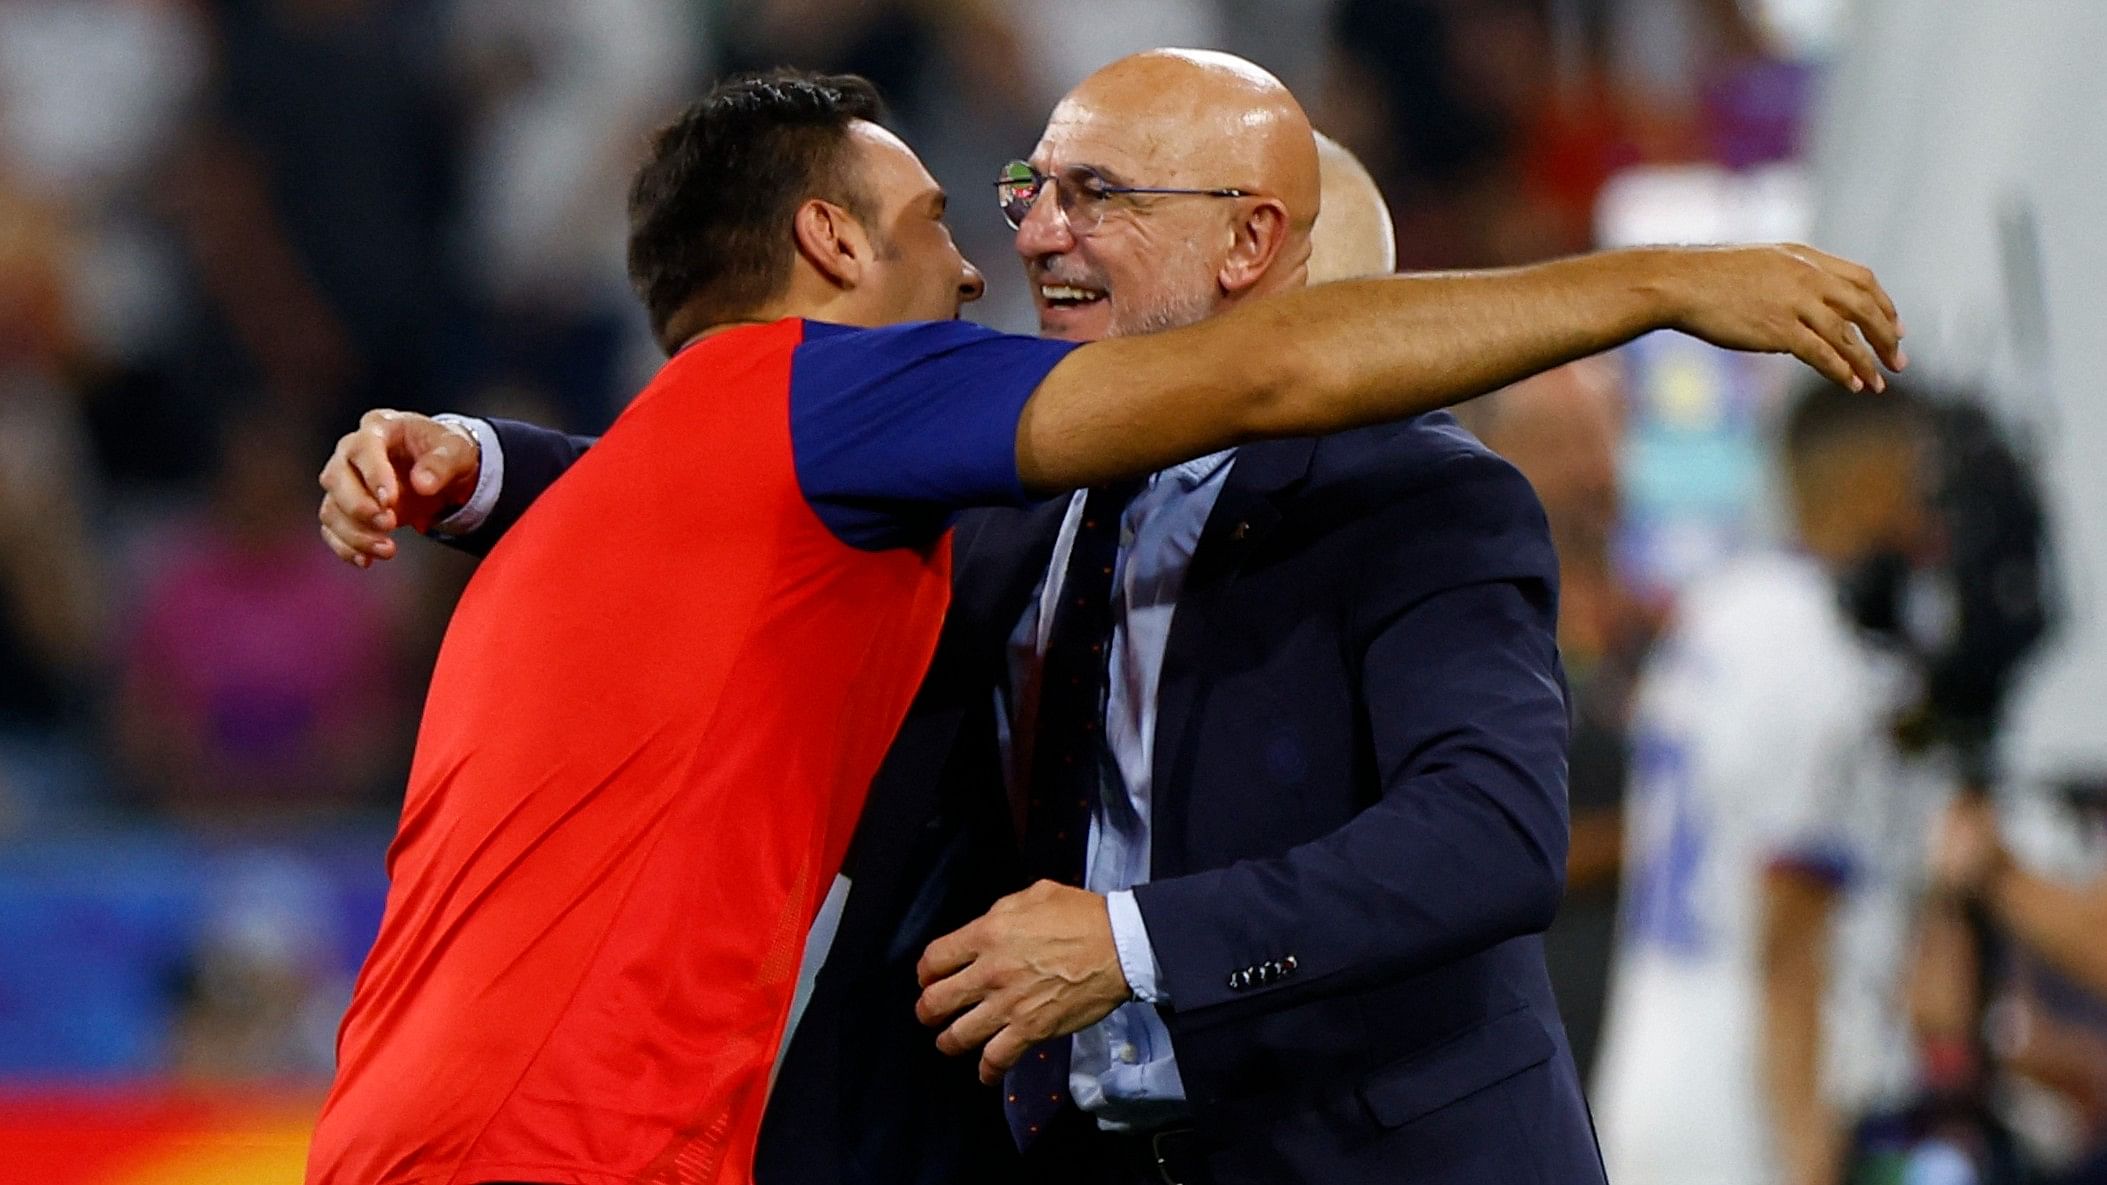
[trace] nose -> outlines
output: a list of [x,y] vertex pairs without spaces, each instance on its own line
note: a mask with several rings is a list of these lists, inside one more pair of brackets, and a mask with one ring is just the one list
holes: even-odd
[[1073,229],[1061,207],[1059,196],[1048,183],[1031,207],[1015,234],[1014,244],[1017,254],[1026,261],[1073,250],[1075,243]]
[[962,302],[972,302],[982,298],[985,292],[985,282],[984,277],[977,267],[968,260],[962,260],[963,269],[959,285],[960,298]]

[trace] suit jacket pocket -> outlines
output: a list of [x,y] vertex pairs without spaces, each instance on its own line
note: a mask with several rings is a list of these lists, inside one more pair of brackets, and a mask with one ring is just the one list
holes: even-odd
[[1504,1014],[1372,1073],[1359,1086],[1360,1099],[1376,1122],[1387,1128],[1395,1128],[1546,1062],[1555,1051],[1555,1043],[1531,1011],[1526,1008]]

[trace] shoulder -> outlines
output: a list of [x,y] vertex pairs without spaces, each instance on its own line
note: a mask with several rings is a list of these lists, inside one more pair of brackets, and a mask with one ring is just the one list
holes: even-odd
[[1017,354],[1059,356],[1075,348],[1075,343],[1004,333],[964,320],[904,323],[875,327],[857,327],[817,321],[803,321],[803,336],[796,350],[800,363],[842,361],[912,364],[963,354]]
[[1525,478],[1511,464],[1488,448],[1444,411],[1403,421],[1319,438],[1312,453],[1308,485],[1314,490],[1357,489],[1395,506],[1436,505],[1455,499],[1459,486],[1468,487],[1473,497],[1490,497],[1505,511],[1541,517],[1541,505]]
[[1471,552],[1503,548],[1511,561],[1538,575],[1556,568],[1546,517],[1533,487],[1514,466],[1487,448],[1444,411],[1404,421],[1321,438],[1315,446],[1300,501],[1342,516],[1361,516],[1398,535],[1399,548],[1418,557],[1429,547],[1451,552],[1467,543]]
[[[1387,611],[1455,588],[1496,583],[1520,584],[1532,601],[1547,608],[1555,604],[1558,566],[1545,515],[1532,487],[1513,466],[1490,451],[1444,413],[1305,441],[1308,461],[1300,480],[1275,499],[1284,519],[1283,538],[1295,541],[1296,554],[1343,556],[1357,603]],[[1239,468],[1250,451],[1278,446],[1256,445],[1239,452]]]

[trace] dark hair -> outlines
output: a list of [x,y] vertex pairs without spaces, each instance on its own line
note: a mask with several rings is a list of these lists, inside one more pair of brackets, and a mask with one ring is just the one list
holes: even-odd
[[1926,431],[1926,408],[1919,398],[1892,385],[1884,394],[1855,393],[1831,383],[1811,385],[1797,397],[1786,416],[1782,437],[1784,454],[1790,464],[1803,461],[1815,451],[1836,444],[1873,439],[1907,439]]
[[847,152],[852,121],[881,119],[884,107],[874,86],[860,77],[781,69],[732,77],[717,84],[653,137],[648,158],[636,175],[630,191],[628,265],[632,285],[647,309],[653,334],[670,353],[681,343],[667,339],[674,316],[688,310],[682,329],[688,333],[749,313],[783,291],[793,266],[789,220],[806,199],[822,196],[868,219],[870,204]]

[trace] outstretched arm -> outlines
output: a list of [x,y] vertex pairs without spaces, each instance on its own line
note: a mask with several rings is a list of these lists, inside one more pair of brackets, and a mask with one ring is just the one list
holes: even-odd
[[1445,407],[1657,329],[1677,329],[1728,349],[1792,354],[1830,379],[1855,389],[1884,387],[1881,366],[1902,367],[1901,329],[1892,303],[1868,269],[1803,246],[1658,248],[1605,252],[1523,268],[1347,281],[1266,298],[1197,324],[1165,333],[1103,341],[1077,349],[1046,374],[1024,409],[1017,432],[1018,471],[1028,489],[1070,490],[1140,473],[1253,439],[1326,433]]

